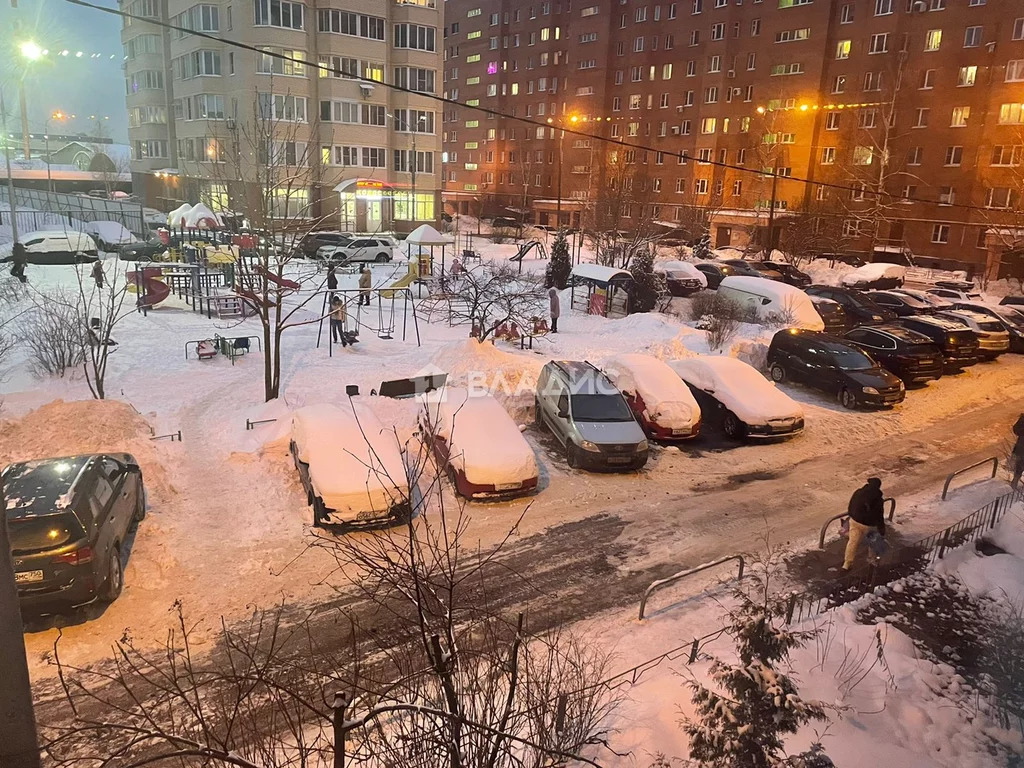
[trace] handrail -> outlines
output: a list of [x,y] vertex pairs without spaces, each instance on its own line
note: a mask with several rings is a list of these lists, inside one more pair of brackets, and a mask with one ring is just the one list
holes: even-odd
[[[820,531],[818,549],[825,549],[825,538],[827,530],[831,523],[837,520],[849,517],[849,513],[845,512],[833,516],[826,520],[822,526]],[[896,508],[896,500],[891,497],[883,498],[883,504],[890,503],[890,508],[887,517],[889,522],[893,521]]]
[[689,569],[679,572],[666,578],[654,581],[645,591],[640,605],[638,620],[643,621],[646,603],[652,592],[661,587],[678,581],[689,576],[734,560],[739,560],[739,566],[737,579],[742,581],[745,565],[744,555],[738,554],[724,557],[714,561]]
[[992,471],[991,478],[995,478],[998,470],[999,461],[998,457],[990,457],[980,461],[949,474],[946,479],[942,490],[941,500],[946,500],[949,487],[952,480],[957,476],[963,473],[981,466],[992,461]]

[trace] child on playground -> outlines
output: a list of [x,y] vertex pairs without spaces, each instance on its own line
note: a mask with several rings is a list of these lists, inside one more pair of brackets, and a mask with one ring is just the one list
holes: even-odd
[[343,299],[336,295],[331,300],[330,323],[333,342],[340,342],[344,348],[349,345],[346,336],[347,311]]

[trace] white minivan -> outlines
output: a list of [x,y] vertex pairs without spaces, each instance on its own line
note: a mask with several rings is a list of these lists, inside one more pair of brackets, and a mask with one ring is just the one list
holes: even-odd
[[759,321],[775,320],[786,326],[815,331],[824,331],[824,323],[807,294],[794,286],[764,278],[743,276],[727,276],[722,280],[717,293],[717,301],[728,300],[745,310],[752,310]]
[[23,244],[27,253],[28,264],[44,265],[69,264],[96,261],[98,256],[97,245],[91,236],[83,232],[68,230],[53,230],[32,232],[19,237],[19,241]]

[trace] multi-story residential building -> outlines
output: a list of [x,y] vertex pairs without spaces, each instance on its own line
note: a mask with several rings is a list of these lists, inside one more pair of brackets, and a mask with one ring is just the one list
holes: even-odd
[[[996,0],[560,0],[449,0],[446,13],[445,90],[467,107],[446,110],[444,200],[455,211],[491,214],[529,210],[532,220],[573,223],[601,210],[601,199],[629,192],[627,201],[615,208],[619,224],[598,215],[593,227],[627,228],[641,218],[690,231],[708,227],[716,246],[801,240],[821,251],[910,250],[914,255],[950,263],[981,264],[1022,241],[1024,217],[1017,213],[1024,184],[1024,6],[1010,9]],[[467,108],[477,105],[503,113],[504,117]]]
[[[133,180],[148,202],[165,209],[201,199],[214,209],[250,212],[266,200],[269,215],[312,219],[354,231],[409,231],[420,223],[436,221],[440,215],[440,163],[439,110],[434,97],[440,89],[442,4],[432,0],[235,0],[195,3],[191,0],[135,0],[123,6],[131,14],[224,38],[218,41],[138,20],[125,19],[123,32]],[[253,46],[262,52],[247,50],[227,41]]]

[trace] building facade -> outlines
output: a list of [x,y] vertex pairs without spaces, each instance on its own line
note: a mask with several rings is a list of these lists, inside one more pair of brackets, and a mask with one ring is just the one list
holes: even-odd
[[449,0],[446,13],[445,90],[454,100],[503,112],[507,118],[462,107],[444,111],[444,200],[452,211],[508,216],[524,211],[540,223],[582,223],[600,229],[630,229],[630,223],[678,227],[690,237],[708,230],[716,246],[776,243],[806,251],[906,251],[937,263],[978,265],[1017,245],[1024,180],[1024,5],[990,0],[716,0],[556,0],[520,3],[507,0]]
[[126,19],[123,32],[133,179],[149,203],[166,210],[185,202],[203,201],[212,208],[283,219],[308,220],[357,232],[409,231],[420,223],[436,221],[440,214],[440,114],[432,95],[440,91],[442,9],[436,0],[233,0],[195,4],[189,0],[137,0],[123,4],[128,13],[258,48],[260,52],[138,20]]

